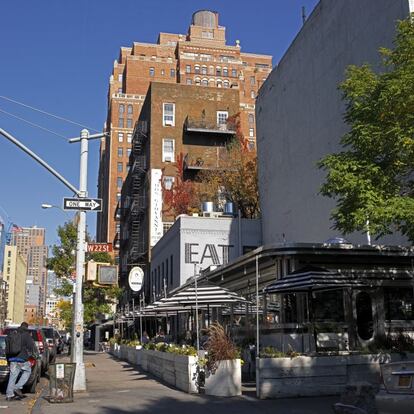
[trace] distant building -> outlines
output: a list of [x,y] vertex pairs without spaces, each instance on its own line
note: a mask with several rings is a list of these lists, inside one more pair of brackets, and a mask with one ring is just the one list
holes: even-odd
[[25,290],[27,264],[23,256],[18,251],[17,246],[5,246],[5,258],[3,268],[3,279],[7,284],[8,289],[7,296],[7,314],[6,318],[9,322],[16,323],[20,323],[24,321]]
[[[318,169],[317,162],[329,153],[338,152],[341,148],[338,142],[347,130],[343,117],[345,108],[338,85],[344,79],[347,66],[368,63],[375,68],[379,67],[381,58],[378,52],[380,47],[392,47],[397,21],[406,18],[414,9],[412,0],[351,0],[343,1],[321,0],[311,14],[287,51],[260,90],[256,105],[259,184],[264,244],[288,242],[323,242],[338,235],[338,231],[332,229],[331,212],[336,202],[318,193],[325,176],[324,172]],[[366,243],[366,235],[353,234],[346,237],[353,243]],[[383,239],[386,244],[400,244],[404,239],[396,236]]]
[[[39,287],[39,309],[38,311],[39,315],[44,315],[45,306],[47,281],[47,268],[46,268],[48,253],[48,249],[45,243],[45,229],[34,226],[35,227],[24,227],[12,233],[11,245],[17,246],[19,252],[26,258],[27,264],[27,274],[26,278],[30,285],[35,285]],[[26,304],[34,305],[31,303],[26,302]],[[35,288],[31,288],[32,290],[36,290]]]
[[[187,34],[160,33],[156,44],[136,42],[130,47],[121,47],[119,59],[115,61],[109,83],[108,100],[108,112],[105,129],[109,136],[101,141],[98,194],[103,200],[103,212],[98,214],[97,227],[97,241],[114,243],[116,261],[118,254],[120,221],[116,211],[121,195],[121,187],[127,175],[129,153],[131,152],[132,134],[137,120],[145,103],[149,86],[152,82],[163,83],[166,87],[171,86],[174,94],[174,84],[193,85],[203,91],[207,88],[235,90],[238,97],[238,104],[236,112],[240,112],[241,126],[246,137],[255,145],[256,130],[254,110],[256,94],[272,68],[272,57],[268,55],[241,52],[241,46],[238,40],[235,45],[226,45],[225,27],[219,25],[219,13],[206,10],[201,10],[193,14],[192,21]],[[168,140],[167,127],[162,138]],[[165,104],[173,104],[171,98],[165,100]],[[165,117],[170,109],[167,105]]]
[[147,284],[150,288],[152,302],[160,298],[173,289],[182,285],[191,277],[207,269],[211,269],[228,264],[244,254],[261,246],[261,225],[260,220],[242,219],[231,217],[202,217],[180,216],[168,231],[157,243],[152,250],[151,259],[151,272]]

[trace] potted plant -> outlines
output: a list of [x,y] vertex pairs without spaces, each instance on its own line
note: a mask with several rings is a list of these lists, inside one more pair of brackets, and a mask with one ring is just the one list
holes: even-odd
[[241,362],[238,350],[233,342],[226,333],[222,325],[218,323],[213,323],[208,330],[208,339],[205,346],[207,352],[205,364],[205,393],[209,395],[220,396],[234,396],[241,395]]

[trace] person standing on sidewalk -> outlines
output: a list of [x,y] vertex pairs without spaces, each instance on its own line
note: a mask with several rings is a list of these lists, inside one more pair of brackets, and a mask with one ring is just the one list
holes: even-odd
[[[10,372],[8,384],[6,392],[6,400],[20,399],[24,397],[22,390],[23,387],[29,378],[31,373],[31,366],[29,360],[28,362],[29,357],[36,355],[36,347],[32,337],[28,329],[28,324],[24,321],[17,330],[10,331],[6,339],[6,356],[8,360]],[[20,380],[17,379],[21,373]]]

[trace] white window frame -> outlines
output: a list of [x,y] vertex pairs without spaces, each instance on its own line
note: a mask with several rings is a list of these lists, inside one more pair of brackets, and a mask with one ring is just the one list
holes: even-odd
[[[217,124],[218,126],[222,125],[226,125],[227,123],[228,115],[228,111],[217,111],[216,116]],[[222,122],[222,117],[224,114],[226,118],[224,122]]]
[[[162,141],[162,162],[175,162],[175,140],[172,138],[164,138]],[[165,145],[167,141],[171,141],[172,143],[172,153],[165,151]]]
[[118,142],[123,142],[124,138],[124,134],[122,132],[118,132]]
[[127,133],[127,142],[130,143],[132,142],[132,133]]
[[[171,176],[164,176],[163,179],[163,185],[166,190],[171,190],[172,187],[174,183],[175,179],[175,177]],[[169,185],[167,185],[167,182],[169,182]]]
[[[163,104],[163,126],[175,126],[175,105],[174,103],[166,102],[164,103]],[[172,105],[172,110],[173,108],[172,115],[172,119],[169,118],[171,118],[171,114],[167,114],[165,110],[166,105]]]
[[254,133],[254,128],[249,128],[249,137],[254,137],[255,136]]

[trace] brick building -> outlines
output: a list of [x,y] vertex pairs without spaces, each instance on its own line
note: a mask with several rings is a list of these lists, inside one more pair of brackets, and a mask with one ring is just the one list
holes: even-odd
[[193,85],[197,87],[223,88],[235,91],[238,96],[238,111],[241,115],[241,123],[245,136],[251,140],[251,146],[255,144],[256,131],[255,124],[255,98],[260,87],[272,69],[272,56],[241,52],[240,41],[233,45],[226,45],[225,28],[218,25],[218,13],[209,11],[200,11],[193,14],[192,22],[186,35],[178,34],[160,33],[156,44],[135,42],[131,48],[121,47],[119,59],[115,61],[109,84],[108,99],[108,111],[105,129],[109,135],[101,141],[98,187],[98,196],[103,198],[103,212],[98,214],[97,225],[97,241],[114,242],[116,257],[119,246],[119,215],[115,214],[121,195],[121,189],[128,172],[128,163],[134,126],[141,112],[151,82],[175,84]]

